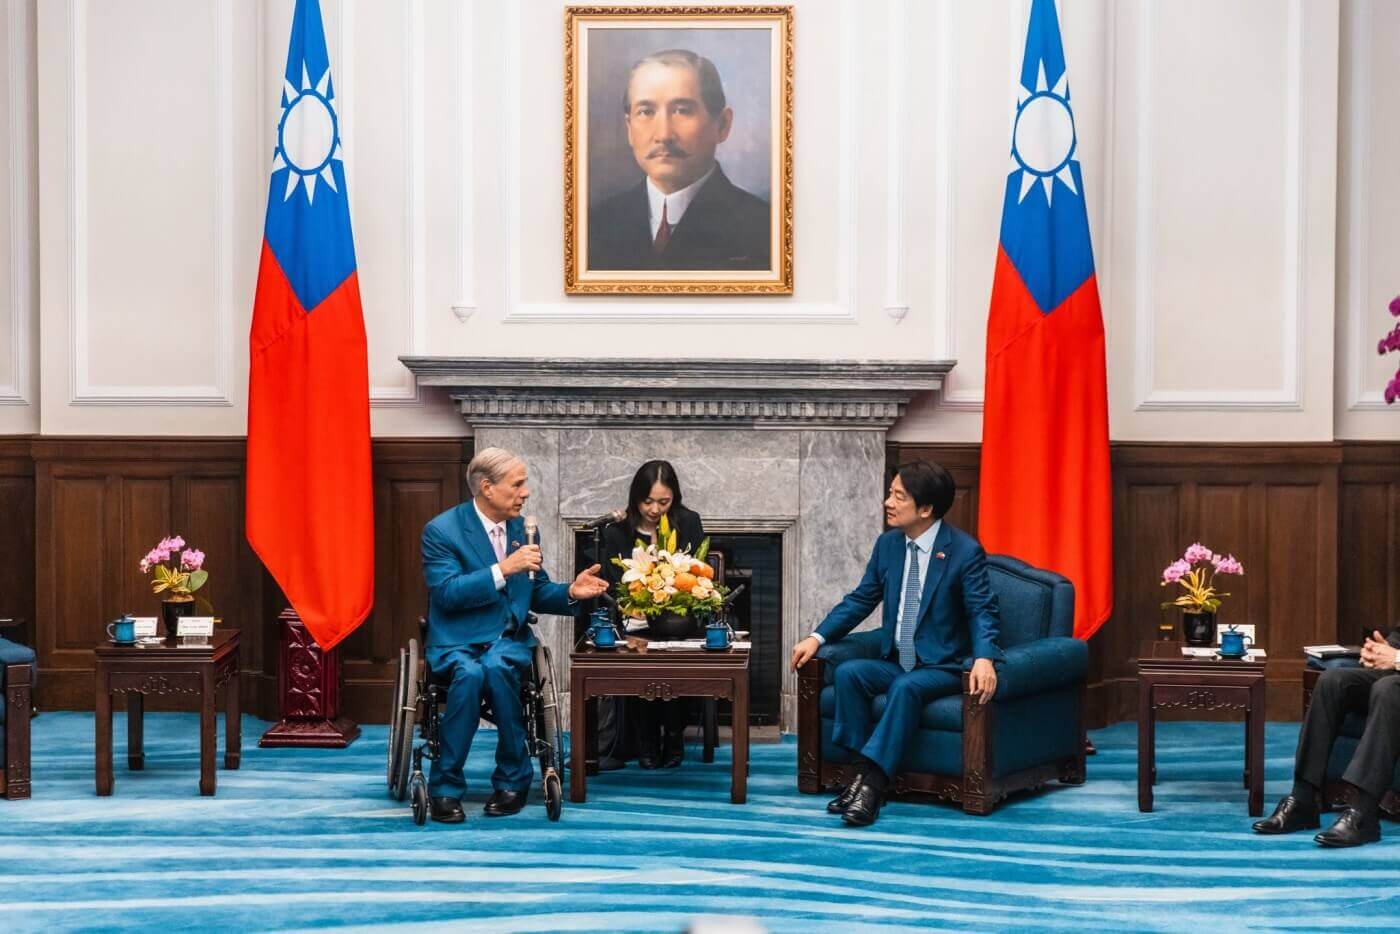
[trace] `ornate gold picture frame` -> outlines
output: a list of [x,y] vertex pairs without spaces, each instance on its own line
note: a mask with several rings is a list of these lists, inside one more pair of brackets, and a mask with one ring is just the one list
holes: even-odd
[[793,84],[792,7],[784,6],[573,6],[565,13],[565,289],[567,293],[718,294],[789,294],[793,293],[792,178],[793,138]]

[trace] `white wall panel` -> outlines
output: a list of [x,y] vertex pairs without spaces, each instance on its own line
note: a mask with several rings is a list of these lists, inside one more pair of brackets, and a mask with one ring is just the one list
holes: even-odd
[[7,0],[0,10],[0,75],[4,75],[4,92],[0,94],[0,213],[0,333],[0,433],[22,433],[34,431],[38,423],[34,381],[34,343],[37,332],[37,291],[35,287],[37,247],[36,202],[34,186],[35,113],[33,103],[35,49],[32,42],[35,21],[33,0]]
[[1400,179],[1394,169],[1394,153],[1400,152],[1400,95],[1396,94],[1391,65],[1400,37],[1400,5],[1372,0],[1350,0],[1343,4],[1342,46],[1343,50],[1340,215],[1339,228],[1337,384],[1337,437],[1391,439],[1400,435],[1400,407],[1386,405],[1381,392],[1400,364],[1396,354],[1377,355],[1376,345],[1395,323],[1385,307],[1400,291],[1400,280],[1392,259],[1400,253],[1400,215],[1392,207],[1400,203]]
[[[904,440],[978,438],[984,337],[1027,0],[796,0],[795,193],[796,295],[732,299],[564,296],[562,286],[562,9],[560,0],[322,0],[343,126],[378,434],[442,434],[465,430],[441,394],[418,391],[396,360],[400,353],[623,356],[650,354],[959,359],[942,406],[922,399],[893,433]],[[1363,284],[1354,294],[1336,290],[1337,72],[1338,0],[1061,0],[1060,6],[1108,341],[1113,436],[1128,439],[1311,439],[1331,437],[1335,420],[1365,434],[1391,415],[1365,408],[1385,365],[1367,353],[1385,322],[1374,315],[1333,354],[1335,304],[1383,309],[1387,271],[1375,257],[1394,253],[1400,226],[1385,210],[1344,216],[1370,252],[1343,249]],[[236,434],[243,431],[247,336],[292,0],[55,0],[38,11],[38,79],[29,95],[39,117],[39,222],[43,432]],[[1365,145],[1345,152],[1370,200],[1396,199],[1382,153],[1395,151],[1395,93],[1382,80],[1400,11],[1374,0],[1366,80],[1347,94],[1365,102],[1348,132]]]

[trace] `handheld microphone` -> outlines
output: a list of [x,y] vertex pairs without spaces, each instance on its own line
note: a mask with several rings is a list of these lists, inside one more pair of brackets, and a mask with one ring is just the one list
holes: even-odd
[[626,511],[623,509],[617,509],[596,518],[588,521],[578,528],[581,531],[589,531],[609,525],[621,522],[626,518]]
[[[524,525],[525,537],[527,545],[535,545],[539,543],[537,518],[532,515],[525,516]],[[530,580],[535,580],[535,571],[531,570],[528,576]]]

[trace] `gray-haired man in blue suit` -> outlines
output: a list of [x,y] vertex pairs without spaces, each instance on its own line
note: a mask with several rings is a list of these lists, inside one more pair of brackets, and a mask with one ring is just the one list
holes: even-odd
[[[980,704],[992,698],[998,682],[994,662],[1000,661],[998,604],[988,579],[985,550],[975,539],[942,519],[954,500],[955,483],[944,468],[919,461],[900,466],[884,505],[889,530],[878,538],[862,580],[792,652],[794,669],[810,660],[824,642],[840,640],[882,603],[882,658],[848,660],[835,669],[836,716],[832,740],[857,754],[860,772],[850,786],[828,805],[829,812],[840,813],[847,824],[863,826],[877,819],[887,782],[894,776],[925,705],[936,698],[960,692],[962,672],[970,667],[970,689]],[[872,699],[884,693],[887,704],[877,721],[872,714]]]
[[522,675],[530,669],[535,641],[526,621],[530,612],[570,615],[574,601],[598,596],[608,588],[596,565],[580,573],[570,586],[552,582],[543,569],[539,544],[526,544],[521,512],[529,494],[525,464],[516,456],[501,448],[486,448],[474,456],[466,471],[472,499],[433,518],[422,535],[424,574],[429,593],[426,659],[435,672],[451,672],[446,709],[440,724],[441,755],[433,762],[429,778],[430,810],[434,821],[453,823],[465,819],[459,800],[465,789],[463,767],[479,722],[482,699],[486,698],[497,724],[498,738],[492,794],[483,811],[490,817],[517,813],[524,804],[534,772],[526,744],[520,697]]

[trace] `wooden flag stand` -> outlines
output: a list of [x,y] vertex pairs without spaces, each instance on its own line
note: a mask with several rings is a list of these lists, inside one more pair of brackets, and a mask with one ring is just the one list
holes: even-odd
[[258,740],[261,747],[345,748],[360,735],[360,727],[347,717],[339,716],[341,681],[340,655],[338,649],[324,651],[318,646],[293,609],[289,607],[279,614],[280,646],[278,661],[278,690],[281,719]]

